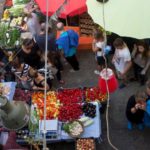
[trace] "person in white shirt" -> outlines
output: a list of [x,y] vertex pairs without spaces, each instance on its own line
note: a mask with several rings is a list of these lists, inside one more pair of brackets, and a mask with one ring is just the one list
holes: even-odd
[[117,38],[114,42],[113,44],[115,48],[115,53],[113,57],[112,62],[114,64],[118,77],[118,78],[122,79],[123,83],[120,86],[120,88],[122,88],[126,86],[127,84],[127,74],[129,70],[130,69],[132,64],[131,59],[131,55],[129,50],[126,44],[121,38]]

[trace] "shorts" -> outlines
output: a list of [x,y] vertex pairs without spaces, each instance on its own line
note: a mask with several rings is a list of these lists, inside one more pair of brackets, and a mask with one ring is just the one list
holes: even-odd
[[105,65],[105,59],[101,56],[97,56],[97,61],[98,65],[103,66]]

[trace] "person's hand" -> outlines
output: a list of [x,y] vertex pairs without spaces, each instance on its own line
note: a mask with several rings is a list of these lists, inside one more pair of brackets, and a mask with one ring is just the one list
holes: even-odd
[[137,103],[135,106],[136,109],[138,109],[142,106],[141,105]]
[[95,44],[96,43],[96,39],[93,39],[93,42],[91,43]]
[[0,66],[2,67],[6,65],[2,62],[0,62]]
[[37,86],[33,86],[32,89],[34,90],[38,90],[38,87]]
[[141,73],[141,75],[145,75],[146,71],[145,73],[145,70],[142,70]]
[[115,55],[112,59],[112,64],[114,64],[116,60],[115,57]]
[[22,82],[23,81],[27,81],[28,79],[28,78],[24,76],[25,77],[21,77]]
[[137,51],[137,45],[135,44],[134,43],[133,50]]
[[136,108],[134,106],[132,109],[131,107],[131,112],[134,113],[136,112]]
[[146,108],[146,104],[143,104],[139,106],[139,109],[144,110],[145,112]]

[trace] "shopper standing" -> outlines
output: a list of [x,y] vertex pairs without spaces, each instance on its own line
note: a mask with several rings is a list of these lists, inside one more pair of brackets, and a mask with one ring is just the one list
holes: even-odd
[[[58,23],[57,24],[57,30],[60,31],[60,36],[57,40],[56,42],[58,46],[58,49],[63,51],[64,56],[69,64],[71,65],[73,69],[69,70],[72,72],[80,70],[79,69],[79,65],[76,55],[76,53],[77,49],[76,51],[78,44],[78,37],[72,34],[71,37],[68,32],[64,30],[64,24],[60,22]],[[75,44],[74,45],[73,47],[71,43]]]
[[118,78],[122,79],[122,83],[119,88],[120,88],[120,89],[125,87],[127,84],[127,75],[132,64],[131,59],[131,55],[129,50],[126,44],[121,38],[117,38],[114,42],[113,44],[115,48],[115,53],[113,57],[112,62],[114,64],[118,77]]
[[148,47],[144,41],[139,41],[138,43],[134,45],[134,49],[132,53],[133,62],[134,76],[134,80],[136,80],[140,81],[140,84],[143,85],[145,84],[146,78],[146,73],[148,70],[150,66],[150,56],[148,56],[149,49],[148,48]]

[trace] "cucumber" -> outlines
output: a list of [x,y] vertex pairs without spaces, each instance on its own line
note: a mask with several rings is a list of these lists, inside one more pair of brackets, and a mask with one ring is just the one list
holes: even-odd
[[85,122],[84,122],[83,126],[84,124],[84,127],[90,126],[90,125],[94,123],[95,122],[91,119],[89,120]]
[[83,117],[77,120],[81,121],[83,123],[89,120],[91,118],[87,117]]

